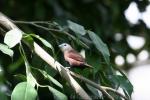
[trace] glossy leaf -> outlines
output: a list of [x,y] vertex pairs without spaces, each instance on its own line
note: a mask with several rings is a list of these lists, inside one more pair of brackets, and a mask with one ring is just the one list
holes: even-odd
[[46,74],[48,73],[44,71],[39,69],[33,68],[37,70],[44,75],[44,77],[53,83],[57,86],[61,88],[63,88],[63,86],[55,79],[48,74]]
[[127,79],[122,76],[119,76],[118,74],[117,78],[120,84],[120,87],[127,92],[127,93],[131,98],[131,95],[133,91],[133,86],[128,79]]
[[86,33],[86,31],[83,26],[80,25],[69,20],[67,21],[69,29],[76,33],[81,35],[85,35]]
[[22,37],[22,32],[20,30],[16,29],[11,29],[13,30],[8,31],[5,36],[4,39],[4,43],[8,45],[10,49],[11,48],[14,47],[16,45],[21,41]]
[[93,32],[92,31],[88,31],[89,36],[98,50],[101,52],[107,64],[111,63],[110,62],[110,55],[107,45],[100,39],[102,38],[98,38],[100,37]]
[[36,84],[36,80],[33,76],[31,72],[31,67],[27,59],[22,45],[20,45],[20,52],[24,60],[26,68],[26,69],[27,83],[31,85],[33,88]]
[[29,84],[33,87],[35,87],[36,83],[36,80],[31,73],[31,68],[30,70],[31,67],[29,63],[26,58],[26,56],[24,59],[26,68],[27,82]]
[[44,71],[42,71],[43,75],[49,80],[59,87],[62,88],[64,87],[55,79],[49,75]]
[[22,82],[18,84],[17,85],[14,89],[11,96],[11,100],[36,100],[37,96],[37,92],[31,85],[26,82]]
[[54,48],[53,47],[48,41],[41,37],[37,35],[33,34],[30,35],[38,39],[47,47],[51,49],[52,49],[53,53],[54,52]]
[[28,42],[25,43],[29,46],[29,47],[33,49],[34,48],[33,44],[34,40],[33,39],[30,35],[26,34],[23,35],[23,40]]
[[31,87],[35,87],[36,83],[37,83],[36,80],[31,73],[30,71],[27,75],[27,83],[31,85],[33,86]]
[[48,87],[49,89],[52,93],[55,99],[56,100],[67,100],[67,96],[64,94],[60,92],[52,87],[48,86],[50,87]]
[[109,78],[109,80],[113,83],[111,84],[116,84],[118,88],[119,87],[121,87],[124,91],[126,95],[127,93],[128,98],[129,96],[130,98],[133,91],[133,86],[128,79],[123,76],[117,75],[111,75]]
[[14,52],[12,51],[14,50],[12,50],[6,45],[0,43],[0,51],[1,51],[5,54],[10,55],[8,56],[13,57]]

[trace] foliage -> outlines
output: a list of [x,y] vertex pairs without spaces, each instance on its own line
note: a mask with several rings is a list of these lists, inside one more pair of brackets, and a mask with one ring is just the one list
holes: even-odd
[[[59,88],[63,89],[63,86],[66,87],[66,85],[61,85],[64,83],[60,83],[50,75],[47,71],[43,71],[42,68],[43,70],[42,66],[30,67],[33,66],[34,66],[34,64],[30,63],[28,59],[30,58],[31,60],[34,58],[29,57],[25,51],[24,46],[26,45],[22,45],[21,39],[23,41],[29,42],[28,43],[29,45],[33,45],[33,42],[26,41],[29,40],[34,41],[34,39],[37,39],[41,41],[45,47],[51,48],[53,52],[51,53],[54,53],[54,48],[48,41],[41,37],[37,35],[33,34],[28,34],[22,33],[17,29],[13,29],[6,33],[6,34],[4,38],[4,44],[5,42],[8,46],[8,48],[11,48],[19,44],[19,48],[20,54],[22,57],[25,63],[26,77],[26,82],[22,82],[17,85],[14,89],[11,95],[11,99],[13,100],[17,100],[21,99],[26,100],[35,100],[37,97],[37,91],[33,88],[35,87],[39,88],[37,87],[47,87],[53,95],[55,100],[56,99],[61,100],[61,99],[65,100],[67,99],[67,95],[66,97],[65,93],[62,93],[58,90],[52,87],[52,83],[59,87]],[[105,75],[106,74],[110,74],[110,76],[116,75],[115,74],[116,71],[114,69],[110,70],[111,68],[110,64],[109,57],[110,56],[109,51],[106,45],[102,41],[94,32],[85,30],[84,27],[73,22],[69,21],[68,20],[69,24],[65,26],[68,28],[68,31],[64,31],[60,34],[63,34],[68,33],[69,34],[71,29],[72,30],[74,31],[70,33],[78,34],[77,36],[74,36],[74,38],[81,37],[79,38],[83,37],[88,40],[91,41],[92,44],[100,51],[104,58],[106,63],[107,64],[105,69],[109,70],[109,73],[106,70]],[[129,80],[123,75],[122,74],[121,78],[112,77],[112,80],[119,80],[116,82],[113,83],[115,84],[108,83],[110,87],[115,87],[118,85],[117,89],[119,87],[121,87],[124,91],[126,95],[130,97],[133,90],[131,89],[133,88],[130,82],[126,83],[123,82]],[[41,73],[46,80],[50,80],[49,81],[51,84],[40,85],[42,84],[37,81],[38,79],[39,81],[39,77],[34,76],[35,72],[37,75],[40,74],[31,70],[35,70]],[[88,86],[83,88],[89,88],[89,93],[90,91],[95,94],[93,95],[98,98],[104,98],[106,97],[101,94],[99,94],[99,95],[91,89],[91,87],[87,85]],[[83,44],[87,44],[87,43],[79,39],[75,39],[75,40],[71,42],[77,42],[79,45],[82,41]],[[81,73],[79,74],[88,75],[85,77],[90,77],[93,73],[94,72],[88,72],[88,74],[85,74]],[[60,29],[49,27],[49,29],[52,29],[56,31],[60,31],[61,33]],[[100,75],[99,71],[98,71],[93,74],[95,75],[94,76],[98,74]],[[86,32],[80,35],[79,35],[79,33],[77,32]],[[105,81],[109,81],[108,76],[105,80]],[[99,68],[92,66],[96,69],[93,70],[99,70],[95,68]],[[87,32],[89,36],[85,36],[86,34]],[[83,70],[83,72],[87,72],[87,70]],[[99,66],[100,62],[99,63],[95,66]],[[84,29],[84,31],[79,31],[82,29]],[[58,38],[62,38],[63,40],[63,36]],[[55,55],[58,57],[60,57],[56,55],[57,54],[53,54]],[[98,84],[103,84],[102,82]],[[129,85],[130,87],[130,92],[129,89]],[[69,98],[69,94],[68,93],[68,98]],[[91,45],[87,45],[88,47]],[[63,28],[62,26],[61,30]],[[59,41],[59,39],[56,40]],[[32,54],[33,53],[29,54],[32,55]],[[64,62],[63,60],[62,64]],[[43,27],[45,26],[40,26]],[[18,35],[13,35],[16,34]],[[79,72],[81,71],[76,71]],[[18,73],[21,74],[23,73]],[[119,82],[119,86],[118,84]]]
[[37,92],[31,85],[26,82],[22,82],[18,84],[13,91],[11,96],[11,100],[35,100],[37,96]]

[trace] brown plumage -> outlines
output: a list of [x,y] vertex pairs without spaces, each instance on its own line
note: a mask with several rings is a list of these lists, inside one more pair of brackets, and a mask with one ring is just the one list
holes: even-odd
[[84,58],[76,51],[68,44],[66,43],[64,43],[60,45],[59,46],[61,50],[64,54],[64,57],[67,62],[69,62],[69,64],[73,67],[84,68],[89,67],[90,68],[94,68],[86,63]]

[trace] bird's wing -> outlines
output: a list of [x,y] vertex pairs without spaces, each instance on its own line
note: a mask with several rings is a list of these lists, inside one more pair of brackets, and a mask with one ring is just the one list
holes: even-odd
[[84,62],[85,62],[84,58],[77,52],[73,50],[72,50],[68,52],[67,55],[68,57],[77,61]]

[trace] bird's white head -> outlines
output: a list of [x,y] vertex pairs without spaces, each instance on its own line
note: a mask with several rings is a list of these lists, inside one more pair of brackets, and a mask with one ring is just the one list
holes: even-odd
[[62,52],[69,51],[73,49],[74,48],[70,47],[72,46],[66,43],[63,43],[59,45],[59,49],[60,48]]

